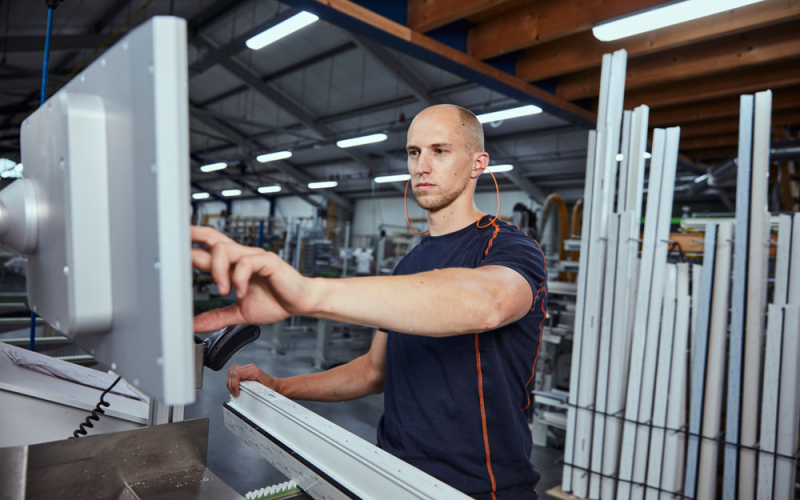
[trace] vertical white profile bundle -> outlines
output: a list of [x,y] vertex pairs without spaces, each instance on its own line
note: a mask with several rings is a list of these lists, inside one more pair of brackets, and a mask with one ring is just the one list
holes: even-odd
[[601,319],[605,256],[608,240],[608,221],[613,205],[616,174],[616,156],[619,150],[619,144],[627,54],[623,49],[603,58],[597,130],[590,134],[589,156],[587,160],[585,207],[582,226],[576,316],[567,423],[568,429],[565,450],[565,465],[563,473],[563,488],[583,498],[588,494],[592,438],[593,413],[587,408],[594,404],[595,393],[598,339]]

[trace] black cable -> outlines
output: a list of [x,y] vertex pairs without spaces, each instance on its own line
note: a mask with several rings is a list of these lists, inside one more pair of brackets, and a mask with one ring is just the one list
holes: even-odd
[[89,416],[87,416],[84,422],[80,424],[79,429],[75,430],[72,437],[69,438],[79,438],[81,435],[85,437],[88,433],[87,428],[94,428],[92,421],[99,422],[99,415],[106,414],[102,407],[108,407],[111,405],[104,400],[105,395],[112,390],[115,385],[121,380],[121,376],[118,377],[101,395],[100,400]]
[[[700,433],[691,432],[686,429],[686,425],[678,429],[654,424],[651,418],[646,422],[630,419],[620,415],[624,410],[624,408],[613,414],[595,409],[593,404],[587,407],[568,402],[563,403],[563,404],[574,408],[618,420],[622,422],[647,427],[651,430],[662,430],[666,432],[678,433],[690,437],[694,437],[704,440],[717,442],[724,445],[735,446],[740,449],[745,449],[788,460],[800,460],[800,449],[797,450],[794,455],[787,455],[774,451],[763,450],[758,444],[752,446],[726,440],[724,431],[721,431],[716,437],[707,436]],[[580,467],[570,464],[566,464],[578,468]]]

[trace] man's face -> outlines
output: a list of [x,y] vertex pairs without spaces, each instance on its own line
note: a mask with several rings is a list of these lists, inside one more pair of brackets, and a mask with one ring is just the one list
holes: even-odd
[[411,178],[413,193],[419,205],[424,209],[435,212],[449,205],[463,193],[469,183],[471,167],[474,161],[473,155],[468,149],[464,135],[461,130],[458,114],[450,110],[430,109],[417,116],[408,131],[407,142],[408,167]]

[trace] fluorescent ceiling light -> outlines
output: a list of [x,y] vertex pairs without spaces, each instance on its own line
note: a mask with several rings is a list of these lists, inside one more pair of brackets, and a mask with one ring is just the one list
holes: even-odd
[[208,199],[210,196],[210,194],[206,192],[198,192],[192,194],[192,198],[196,200]]
[[335,181],[322,181],[320,182],[314,182],[308,183],[308,187],[311,189],[319,189],[336,187],[339,183]]
[[379,183],[384,183],[405,181],[409,180],[411,176],[408,174],[399,174],[395,175],[381,176],[374,178],[374,182]]
[[262,162],[260,163],[265,163],[273,161],[287,159],[293,156],[291,151],[281,151],[272,153],[264,154],[257,157],[257,161]]
[[206,165],[200,167],[201,172],[211,172],[221,170],[227,168],[227,163],[223,162],[217,162],[219,163],[215,163]]
[[384,141],[388,139],[387,135],[383,133],[379,133],[370,135],[337,141],[337,146],[341,148],[346,148],[364,145],[374,143],[380,142]]
[[507,172],[513,170],[513,165],[509,164],[502,164],[500,165],[496,165],[490,166],[486,169],[492,173]]
[[486,123],[499,121],[514,118],[537,114],[542,112],[542,109],[533,105],[528,105],[520,107],[500,111],[476,115],[480,123]]
[[246,46],[251,49],[258,50],[307,26],[318,20],[318,16],[304,11],[254,36],[246,41]]
[[230,189],[228,190],[223,190],[222,189],[221,194],[226,197],[233,197],[238,196],[242,194],[242,191],[238,189]]
[[663,7],[654,9],[596,26],[592,30],[595,37],[601,41],[611,41],[677,24],[730,10],[759,2],[764,0],[687,0]]
[[272,193],[276,193],[281,191],[281,186],[277,185],[272,185],[274,186],[263,186],[258,188],[258,192],[263,194]]

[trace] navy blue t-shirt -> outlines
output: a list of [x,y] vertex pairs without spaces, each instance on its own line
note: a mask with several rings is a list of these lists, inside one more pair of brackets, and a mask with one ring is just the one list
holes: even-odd
[[[491,500],[536,499],[535,486],[541,476],[530,462],[532,439],[525,414],[530,402],[530,392],[547,302],[546,267],[543,254],[537,242],[514,226],[498,220],[482,230],[474,224],[446,235],[425,237],[396,267],[394,275],[405,275],[447,268],[476,268],[489,265],[501,265],[515,270],[530,283],[533,299],[529,313],[518,321],[492,331],[437,338],[387,331],[386,370],[384,391],[385,411],[378,428],[378,446],[474,498]],[[484,215],[479,224],[488,224],[493,217]]]

